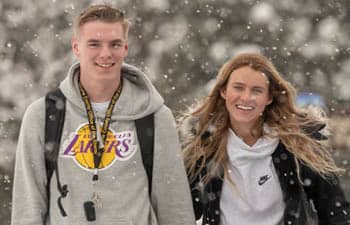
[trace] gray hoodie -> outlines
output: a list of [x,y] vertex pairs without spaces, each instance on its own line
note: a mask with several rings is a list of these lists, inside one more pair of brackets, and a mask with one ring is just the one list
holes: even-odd
[[[80,225],[84,224],[123,225],[182,225],[195,224],[190,194],[173,117],[169,109],[163,104],[163,100],[151,83],[143,73],[130,65],[124,64],[122,68],[123,89],[114,109],[101,166],[98,170],[99,178],[98,182],[92,182],[93,169],[91,167],[92,158],[87,117],[85,107],[80,94],[77,83],[79,72],[79,63],[72,66],[66,79],[61,83],[60,87],[67,99],[65,123],[63,132],[58,160],[59,174],[61,183],[68,185],[69,194],[61,200],[68,217],[61,217],[57,202],[59,195],[55,175],[52,176],[50,187],[50,201],[47,197],[46,186],[47,181],[44,154],[44,133],[45,113],[44,98],[40,98],[29,106],[23,118],[17,149],[13,195],[12,225],[41,225],[45,224],[58,225]],[[148,192],[147,176],[143,166],[139,145],[136,134],[134,120],[141,118],[154,112],[155,126],[155,138],[153,172],[151,201]],[[91,200],[94,192],[100,197],[96,209],[96,222],[88,222],[85,217],[83,203]],[[50,216],[46,218],[48,200]],[[97,117],[105,117],[98,113]]]

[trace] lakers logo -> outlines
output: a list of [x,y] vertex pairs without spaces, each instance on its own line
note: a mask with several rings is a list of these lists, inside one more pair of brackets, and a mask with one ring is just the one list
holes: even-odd
[[[106,141],[103,152],[101,162],[98,168],[102,170],[107,168],[111,166],[116,160],[124,161],[129,159],[133,156],[136,151],[136,146],[132,145],[133,139],[133,132],[129,131],[119,133],[113,132],[110,128],[107,134]],[[93,146],[91,138],[91,133],[88,124],[84,124],[79,128],[75,134],[71,136],[71,140],[67,144],[63,153],[63,157],[73,158],[76,163],[81,167],[88,170],[95,169],[93,151]]]

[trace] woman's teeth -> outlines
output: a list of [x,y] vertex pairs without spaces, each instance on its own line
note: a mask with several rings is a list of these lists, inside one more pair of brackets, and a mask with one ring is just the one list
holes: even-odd
[[249,111],[254,109],[254,107],[250,106],[236,105],[237,108],[242,110],[246,110]]

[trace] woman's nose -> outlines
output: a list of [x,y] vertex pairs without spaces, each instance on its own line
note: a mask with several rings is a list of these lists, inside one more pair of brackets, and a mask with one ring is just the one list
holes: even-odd
[[246,101],[251,100],[251,96],[252,96],[249,90],[245,90],[245,91],[241,93],[241,99]]

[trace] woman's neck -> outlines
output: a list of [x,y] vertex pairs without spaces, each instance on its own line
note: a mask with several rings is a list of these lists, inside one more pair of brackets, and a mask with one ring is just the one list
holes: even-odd
[[262,135],[262,127],[259,121],[255,124],[250,126],[248,125],[238,125],[234,123],[232,124],[231,122],[231,128],[235,133],[235,134],[243,140],[247,145],[252,146],[253,146]]

